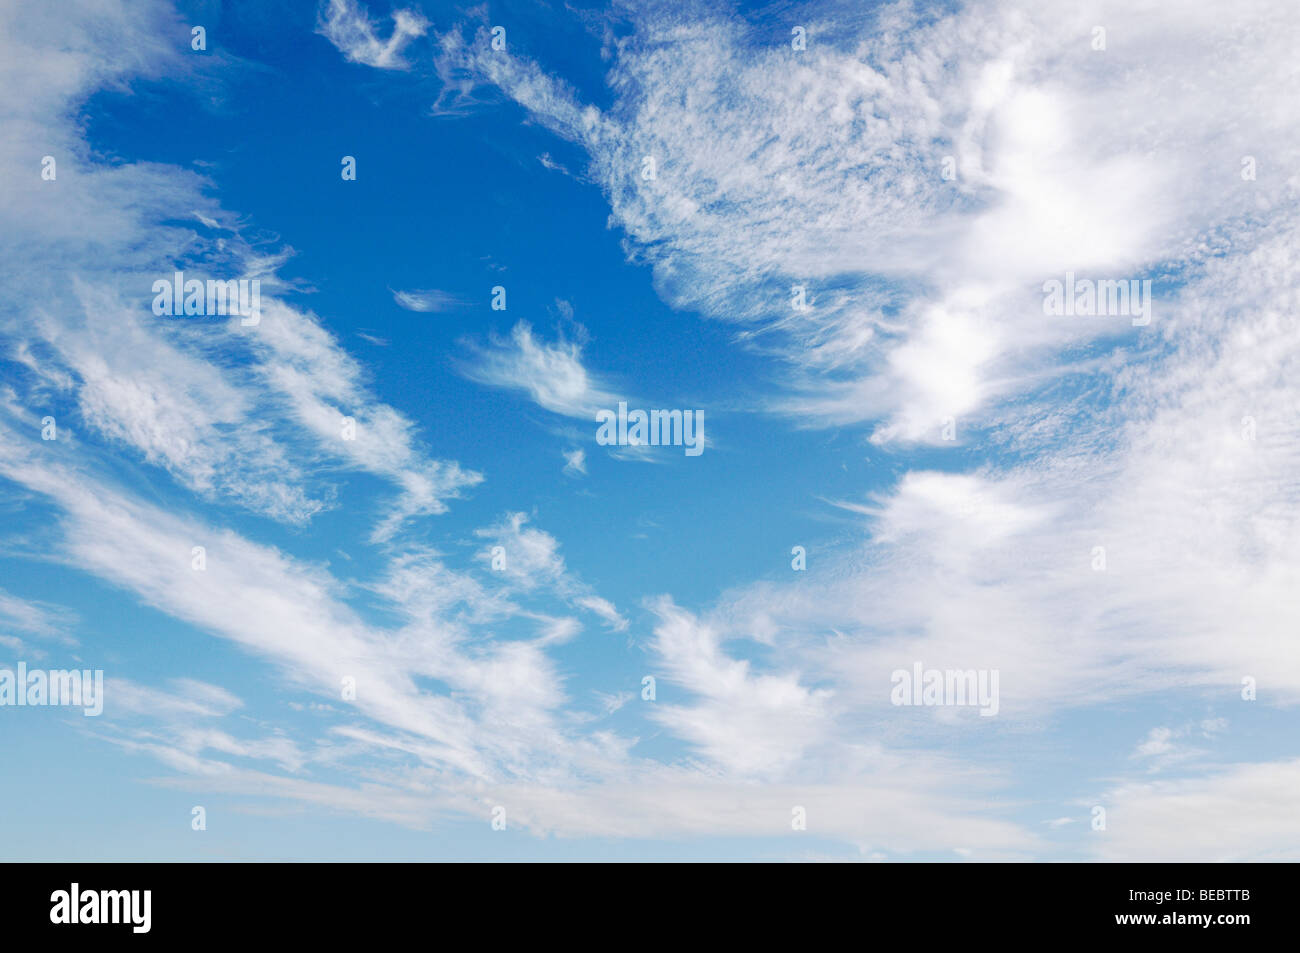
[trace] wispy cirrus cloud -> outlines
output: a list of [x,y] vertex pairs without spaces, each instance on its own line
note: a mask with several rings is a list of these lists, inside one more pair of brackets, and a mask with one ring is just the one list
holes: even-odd
[[487,345],[474,347],[474,360],[462,363],[462,372],[474,381],[491,386],[524,392],[537,405],[553,413],[593,422],[598,409],[616,406],[618,399],[600,378],[588,371],[583,362],[583,347],[580,341],[561,338],[552,344],[537,338],[529,324],[521,321],[514,326],[508,339],[493,337]]
[[[376,521],[373,540],[385,543],[416,517],[444,512],[447,501],[482,480],[479,474],[428,454],[410,417],[376,399],[364,368],[314,314],[282,299],[294,289],[275,274],[293,252],[251,245],[211,194],[211,183],[190,171],[155,163],[104,164],[94,161],[48,93],[26,100],[32,116],[12,128],[25,149],[57,151],[62,163],[54,181],[33,180],[19,170],[23,151],[0,152],[5,173],[23,183],[0,209],[4,221],[29,221],[21,252],[32,268],[0,274],[12,307],[0,315],[0,357],[26,369],[10,379],[16,406],[65,402],[74,410],[58,419],[66,435],[81,430],[134,453],[136,458],[167,473],[179,487],[211,501],[228,501],[285,523],[303,525],[337,504],[339,484],[326,476],[325,461],[381,476],[399,488],[398,498]],[[158,54],[138,60],[107,55],[75,16],[64,31],[75,50],[51,89],[71,101],[106,83],[181,67],[175,47],[158,38],[159,23],[174,15],[157,3],[112,21],[117,43]],[[238,317],[162,321],[149,310],[153,282],[188,268],[191,275],[258,279],[262,288],[262,316],[256,326],[243,326]],[[41,44],[57,33],[36,17],[15,22],[4,43],[15,69],[40,61]],[[196,221],[229,223],[218,237],[184,224]],[[14,242],[10,230],[0,246]]]
[[76,614],[66,608],[45,602],[22,599],[0,588],[0,627],[43,638],[58,639],[68,639],[67,631],[76,621]]
[[460,297],[438,289],[425,289],[423,290],[398,290],[392,292],[396,304],[404,309],[419,312],[445,312],[463,307],[465,303]]
[[[442,38],[442,58],[516,99],[534,119],[588,150],[594,174],[637,254],[654,264],[658,291],[672,303],[740,324],[752,342],[787,362],[789,392],[770,405],[809,426],[869,423],[880,444],[938,443],[946,417],[979,427],[994,408],[1063,371],[1054,365],[1064,351],[1086,341],[1131,341],[1139,335],[1125,321],[1047,321],[1041,308],[1043,281],[1073,270],[1112,277],[1149,276],[1167,283],[1174,264],[1203,257],[1186,237],[1212,228],[1237,237],[1258,201],[1277,202],[1288,190],[1281,178],[1244,186],[1237,174],[1247,142],[1287,166],[1300,152],[1294,124],[1272,111],[1241,115],[1236,104],[1270,97],[1258,72],[1236,59],[1217,84],[1204,84],[1194,63],[1219,62],[1217,14],[1211,4],[1174,13],[1156,4],[1097,4],[1086,12],[1023,4],[973,3],[944,16],[900,3],[853,16],[839,3],[805,9],[808,48],[793,51],[788,39],[759,42],[731,16],[701,4],[624,9],[636,29],[608,45],[612,104],[600,110],[523,55],[496,56],[480,31],[451,32]],[[1261,1],[1243,9],[1242,27],[1257,55],[1284,68],[1289,21],[1283,6]],[[1229,116],[1238,134],[1230,145],[1196,114]],[[1101,52],[1090,47],[1095,23],[1110,23],[1111,45]],[[1151,81],[1116,84],[1113,77],[1135,68]],[[1192,90],[1155,77],[1186,76]],[[1143,123],[1112,121],[1142,113]]]
[[571,451],[564,451],[562,455],[565,461],[565,465],[563,471],[566,475],[575,476],[581,476],[586,475],[586,455],[583,449],[579,448]]
[[[984,757],[1002,730],[940,710],[901,720],[889,704],[889,672],[912,663],[1002,671],[1004,723],[1026,738],[1054,718],[1123,700],[1234,696],[1244,675],[1259,679],[1261,708],[1300,700],[1297,506],[1295,184],[1275,173],[1246,186],[1238,173],[1244,140],[1270,170],[1295,167],[1295,106],[1242,111],[1293,70],[1294,19],[1282,5],[1247,2],[1227,35],[1213,6],[972,4],[952,10],[809,8],[809,49],[757,37],[729,10],[664,4],[629,10],[634,29],[605,34],[610,86],[599,109],[525,55],[492,56],[481,35],[446,34],[435,70],[463,94],[490,81],[523,105],[531,117],[587,149],[614,218],[670,303],[728,321],[784,365],[786,387],[768,406],[809,426],[857,426],[891,454],[934,443],[942,416],[959,420],[957,443],[989,452],[948,466],[908,456],[863,500],[837,498],[862,517],[806,576],[736,584],[704,610],[655,597],[648,638],[569,567],[557,538],[516,509],[476,532],[468,567],[401,533],[416,516],[443,512],[482,477],[429,449],[413,419],[377,397],[370,371],[273,279],[279,259],[174,223],[229,221],[202,179],[164,164],[97,162],[68,115],[93,89],[178,62],[164,38],[176,19],[161,2],[95,16],[76,4],[59,56],[49,56],[27,17],[8,17],[0,38],[20,119],[0,158],[13,189],[0,203],[5,386],[0,403],[0,475],[51,512],[51,559],[243,653],[282,677],[278,698],[310,697],[320,720],[312,737],[232,722],[253,705],[206,681],[117,682],[124,718],[105,729],[120,746],[162,760],[182,784],[426,826],[444,812],[479,818],[497,802],[532,831],[628,838],[787,835],[792,807],[807,809],[811,829],[870,853],[1045,857],[1052,851],[1002,805],[1027,793],[1013,758]],[[1111,783],[1108,836],[1079,849],[1109,859],[1294,856],[1295,824],[1280,813],[1294,765],[1282,758],[1204,770],[1196,777]],[[547,341],[523,323],[475,348],[464,375],[579,421],[619,399],[584,363],[584,339]],[[398,488],[368,539],[385,545],[360,579],[331,568],[298,539],[265,540],[223,505],[303,526],[337,501],[336,471],[373,475]],[[147,280],[184,258],[263,277],[272,291],[258,329],[147,320]],[[1070,268],[1169,275],[1153,326],[1048,323],[1036,299],[1041,279]],[[581,612],[627,633],[659,681],[647,719],[671,754],[641,744],[624,681],[577,685],[564,648],[583,638]],[[336,0],[320,28],[351,61],[394,70],[426,24],[401,11],[388,41],[360,5]],[[1116,747],[1127,769],[1177,753],[1175,729]],[[33,189],[29,155],[66,152],[55,203]],[[58,397],[62,440],[39,442],[38,409]],[[967,759],[946,754],[946,732],[990,746]],[[394,291],[399,306],[436,312],[444,297]],[[1111,24],[1111,48],[1089,49],[1091,25]],[[189,564],[195,543],[207,547],[205,571]]]
[[626,630],[628,622],[610,601],[596,594],[570,572],[560,551],[559,541],[548,532],[528,525],[530,517],[521,511],[507,514],[495,524],[475,530],[475,535],[488,543],[488,549],[478,552],[478,559],[489,566],[494,574],[507,581],[514,590],[529,591],[541,588],[554,593],[573,605],[598,616],[616,630]]

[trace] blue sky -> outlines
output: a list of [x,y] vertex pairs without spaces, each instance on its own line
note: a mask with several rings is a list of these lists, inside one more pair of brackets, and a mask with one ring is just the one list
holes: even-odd
[[[1297,370],[1295,231],[1299,118],[1275,77],[1293,76],[1297,18],[1283,3],[1245,3],[1228,30],[1211,3],[1170,12],[1158,4],[388,4],[328,3],[17,3],[4,11],[0,296],[0,667],[103,670],[104,714],[52,706],[0,707],[0,742],[11,766],[0,794],[0,840],[9,859],[332,859],[1227,860],[1300,855],[1294,705],[1300,699]],[[618,406],[703,412],[704,452],[598,444],[595,413]],[[155,315],[153,282],[186,276],[260,281],[261,317]],[[1150,317],[1047,314],[1043,284],[1067,276],[1152,284]],[[921,707],[891,702],[893,674],[914,667],[998,674],[996,715],[947,697]]]

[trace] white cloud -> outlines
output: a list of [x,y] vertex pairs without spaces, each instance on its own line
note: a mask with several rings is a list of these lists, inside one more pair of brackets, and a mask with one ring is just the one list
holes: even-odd
[[561,172],[563,174],[572,176],[572,174],[564,165],[556,161],[547,151],[537,157],[539,162],[548,170]]
[[612,714],[623,708],[630,701],[637,696],[632,692],[620,692],[612,694],[600,692],[594,693],[602,706],[603,712],[607,715]]
[[587,471],[586,468],[585,451],[580,448],[570,451],[563,451],[562,455],[565,461],[565,465],[563,471],[565,475],[573,476],[586,475]]
[[[514,512],[476,537],[506,548],[501,576],[453,571],[434,551],[396,548],[372,594],[395,623],[378,626],[352,604],[349,583],[318,566],[122,488],[77,436],[94,432],[171,475],[182,490],[300,523],[331,503],[333,486],[316,478],[323,459],[388,479],[402,491],[373,536],[390,542],[408,517],[437,512],[480,477],[426,453],[410,418],[374,398],[364,370],[316,319],[270,294],[258,329],[144,320],[147,285],[189,247],[203,264],[274,278],[275,261],[164,222],[226,220],[197,177],[162,165],[97,165],[67,116],[90,91],[144,69],[161,76],[178,65],[156,7],[70,21],[60,55],[39,48],[55,14],[5,15],[0,42],[13,109],[0,150],[5,181],[30,181],[30,155],[60,151],[59,202],[11,189],[0,206],[3,291],[18,306],[0,316],[10,354],[31,378],[0,392],[0,473],[59,511],[55,557],[266,661],[296,690],[333,702],[330,741],[311,748],[274,731],[247,738],[206,723],[238,710],[240,700],[214,685],[179,681],[166,690],[122,682],[123,712],[162,723],[124,726],[114,739],[228,792],[287,798],[417,825],[444,809],[476,814],[499,797],[532,830],[626,837],[787,833],[792,804],[807,807],[810,828],[874,851],[934,850],[976,857],[1042,852],[1044,846],[979,796],[1009,779],[907,745],[932,719],[890,720],[889,671],[912,663],[1002,671],[1002,720],[1023,730],[1062,710],[1177,692],[1234,700],[1243,675],[1258,677],[1261,706],[1300,701],[1300,514],[1294,183],[1300,123],[1273,78],[1293,62],[1295,19],[1284,6],[1247,1],[1228,34],[1214,6],[977,4],[920,21],[903,5],[869,15],[870,34],[816,28],[807,55],[743,45],[734,20],[713,10],[656,8],[611,47],[611,105],[600,112],[521,56],[483,57],[451,34],[437,68],[463,67],[500,85],[544,123],[588,149],[615,216],[670,301],[737,322],[787,362],[791,392],[772,404],[816,424],[870,423],[877,444],[931,443],[943,415],[1012,457],[973,471],[913,470],[862,506],[863,526],[817,577],[737,588],[706,613],[660,598],[649,659],[662,685],[650,719],[691,748],[688,762],[667,766],[634,754],[639,739],[585,727],[570,709],[564,668],[548,651],[578,637],[578,623],[530,603],[554,596],[622,631],[628,621],[567,569],[557,540]],[[1287,795],[1297,787],[1293,761],[1218,767],[1194,778],[1118,783],[1107,795],[1108,833],[1089,842],[1103,859],[1293,858],[1300,839]],[[584,420],[617,400],[584,366],[582,342],[538,340],[524,323],[477,352],[469,377],[522,392],[549,412]],[[1170,276],[1151,329],[1044,322],[1036,282],[1065,267]],[[387,42],[357,5],[335,0],[321,28],[352,60],[393,69],[424,20],[402,11]],[[36,396],[63,392],[79,408],[64,440],[44,447],[31,436]],[[254,771],[225,759],[257,759],[295,775],[324,757],[358,762],[356,789]],[[1221,732],[1219,718],[1138,741],[1147,761],[1180,753],[1178,739]],[[1244,148],[1259,153],[1266,174],[1248,186],[1236,174]],[[1105,54],[1087,49],[1095,19],[1113,24]],[[496,638],[506,622],[535,627],[534,639]],[[357,678],[356,705],[338,702],[341,677]],[[808,284],[810,310],[788,307],[795,283]],[[40,628],[40,618],[0,600],[0,612]],[[207,572],[188,568],[194,544],[208,546]],[[953,184],[935,173],[950,152],[961,172]],[[644,155],[657,157],[657,178],[640,179]],[[341,439],[342,417],[356,419],[357,440]]]
[[137,684],[126,679],[112,678],[106,684],[106,697],[112,700],[105,713],[109,718],[129,713],[149,715],[156,718],[197,717],[217,718],[243,707],[243,701],[225,689],[212,684],[189,678],[171,679],[171,692]]
[[10,632],[19,632],[40,638],[68,642],[72,641],[67,631],[77,622],[76,614],[66,608],[40,601],[22,599],[0,588],[0,630],[5,630],[6,639],[12,639],[12,647],[17,648],[22,645],[21,641],[7,634]]
[[507,514],[494,525],[476,530],[474,535],[486,541],[486,548],[479,552],[478,559],[491,568],[492,576],[503,580],[513,589],[526,593],[544,588],[575,606],[598,616],[613,628],[620,631],[627,628],[628,622],[610,601],[596,594],[569,571],[559,550],[559,541],[547,531],[528,526],[529,517],[521,511]]
[[588,372],[582,361],[581,343],[560,339],[554,345],[536,339],[528,323],[520,322],[513,328],[509,341],[493,338],[488,346],[477,349],[476,360],[463,368],[467,377],[486,385],[523,391],[534,402],[548,411],[594,423],[596,410],[616,406],[618,398],[608,391],[600,380]]
[[777,776],[801,758],[806,750],[827,736],[832,726],[828,704],[832,692],[805,688],[795,673],[761,674],[753,672],[749,663],[723,654],[721,633],[675,606],[670,600],[662,599],[651,606],[659,619],[652,646],[665,677],[697,697],[691,704],[676,704],[665,700],[656,705],[654,717],[697,748],[708,760],[742,776]]
[[[78,412],[57,422],[66,439],[84,428],[132,450],[142,460],[165,470],[179,486],[208,500],[230,501],[283,522],[302,524],[336,503],[339,488],[321,462],[331,459],[382,476],[398,486],[402,495],[381,517],[374,539],[386,542],[412,517],[443,512],[447,501],[482,478],[453,462],[429,459],[409,418],[375,399],[362,368],[313,315],[279,300],[287,288],[274,273],[292,251],[268,254],[251,246],[209,193],[211,184],[189,171],[156,163],[102,164],[88,151],[66,109],[101,84],[126,83],[139,73],[187,75],[186,60],[167,39],[173,16],[160,5],[142,5],[99,22],[75,7],[56,30],[40,17],[18,18],[2,39],[8,85],[35,71],[46,71],[45,86],[24,96],[24,115],[6,121],[6,148],[0,148],[0,173],[24,183],[29,154],[55,153],[60,161],[56,180],[17,190],[0,207],[0,244],[7,258],[27,264],[0,274],[4,292],[17,306],[0,319],[0,354],[18,361],[32,372],[25,382],[15,380],[11,403],[25,412],[55,394]],[[238,318],[158,318],[151,313],[152,283],[179,271],[261,281],[262,321],[255,327],[242,327]],[[68,53],[56,70],[44,47],[52,36],[63,36]],[[219,237],[177,223],[229,222]],[[347,415],[358,421],[356,441],[342,440],[341,421]]]
[[455,309],[463,306],[464,302],[455,295],[435,289],[426,289],[422,290],[400,290],[392,292],[395,302],[404,309],[419,312],[443,312]]
[[[457,462],[428,459],[418,444],[413,423],[401,412],[375,400],[365,384],[365,374],[360,364],[312,317],[274,301],[265,307],[261,324],[251,342],[261,361],[258,370],[261,383],[281,398],[290,418],[315,437],[319,448],[361,470],[387,477],[404,491],[373,532],[374,541],[388,541],[411,517],[446,512],[446,500],[481,482],[481,474],[461,469]],[[345,431],[347,417],[355,424]]]
[[[522,55],[493,56],[480,36],[443,36],[442,59],[503,90],[555,132],[583,147],[634,252],[653,263],[659,291],[672,303],[773,333],[756,338],[788,361],[791,395],[771,405],[811,425],[872,422],[879,443],[939,442],[940,421],[955,416],[965,427],[983,425],[992,409],[1049,375],[1066,349],[1092,339],[1142,340],[1152,334],[1109,319],[1046,320],[1040,284],[1068,269],[1114,278],[1167,276],[1169,262],[1203,257],[1193,237],[1217,230],[1237,236],[1258,207],[1286,194],[1281,175],[1244,185],[1237,175],[1243,153],[1253,150],[1290,169],[1300,152],[1296,107],[1282,105],[1257,63],[1286,68],[1294,25],[1285,4],[1260,1],[1243,5],[1230,39],[1213,3],[1174,9],[1157,3],[1096,3],[1086,10],[1044,3],[971,4],[942,16],[896,3],[859,16],[830,4],[809,12],[809,49],[795,53],[785,40],[759,43],[726,12],[700,3],[633,12],[635,31],[608,44],[611,104],[598,110]],[[1108,23],[1111,43],[1103,53],[1090,49],[1091,26]],[[806,286],[810,308],[791,308],[793,285]],[[641,175],[646,156],[656,159],[653,179]],[[1240,110],[1241,102],[1276,104],[1270,109]],[[1230,54],[1235,43],[1251,48],[1249,59]],[[953,158],[956,179],[943,177],[946,157]],[[1156,307],[1168,313],[1164,280]]]
[[1300,818],[1294,810],[1294,793],[1300,783],[1300,760],[1235,764],[1192,777],[1148,782],[1124,782],[1106,792],[1100,802],[1106,809],[1107,829],[1088,840],[1097,859],[1112,862],[1208,862],[1259,861],[1282,862],[1300,859]]
[[[1300,499],[1289,476],[1300,468],[1300,426],[1282,408],[1300,406],[1300,341],[1291,312],[1297,289],[1293,224],[1266,229],[1249,251],[1207,264],[1170,300],[1171,324],[1133,366],[1101,366],[1084,378],[1083,398],[1058,403],[1042,397],[1007,414],[1002,435],[1015,453],[1011,462],[966,473],[914,471],[854,510],[864,515],[859,537],[823,554],[817,576],[743,586],[701,617],[726,637],[780,647],[774,663],[836,687],[836,724],[858,717],[888,718],[889,672],[921,661],[930,667],[999,670],[1002,720],[1033,724],[1049,713],[1139,698],[1158,700],[1178,692],[1225,705],[1239,703],[1243,677],[1256,678],[1265,705],[1288,705],[1300,700],[1300,661],[1294,634],[1300,627]],[[929,731],[930,718],[905,723]],[[1098,403],[1095,389],[1103,386],[1110,398]]]
[[599,616],[612,628],[617,631],[623,631],[627,629],[629,624],[628,620],[619,613],[613,603],[599,596],[593,594],[575,598],[575,604]]
[[1136,755],[1145,757],[1168,754],[1173,748],[1172,742],[1173,732],[1167,727],[1156,727],[1151,730],[1146,740],[1139,745],[1136,751]]
[[330,0],[318,24],[317,31],[323,35],[343,53],[348,60],[376,68],[401,70],[410,68],[400,54],[413,39],[424,35],[430,24],[418,11],[400,9],[393,12],[393,30],[387,41],[377,37],[376,26],[363,6],[353,0]]

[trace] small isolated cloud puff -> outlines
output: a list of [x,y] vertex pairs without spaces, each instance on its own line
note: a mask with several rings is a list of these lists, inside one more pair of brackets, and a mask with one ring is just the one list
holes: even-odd
[[552,345],[534,338],[531,325],[521,321],[514,328],[508,341],[494,338],[489,346],[479,351],[479,361],[463,370],[470,379],[492,386],[525,391],[536,404],[554,413],[593,422],[597,408],[614,406],[618,399],[587,371],[582,363],[582,345],[561,339]]
[[401,51],[411,40],[424,34],[430,25],[419,13],[408,10],[398,10],[393,12],[394,30],[387,41],[380,40],[376,35],[375,25],[361,6],[351,0],[330,0],[329,5],[317,27],[317,32],[324,36],[351,61],[377,68],[402,70],[410,67],[400,56]]
[[571,451],[561,452],[566,462],[563,471],[565,475],[576,476],[587,474],[585,458],[585,451],[581,448]]
[[437,289],[404,291],[400,290],[392,290],[393,298],[397,305],[407,310],[419,312],[446,312],[463,305],[463,301],[454,295]]

